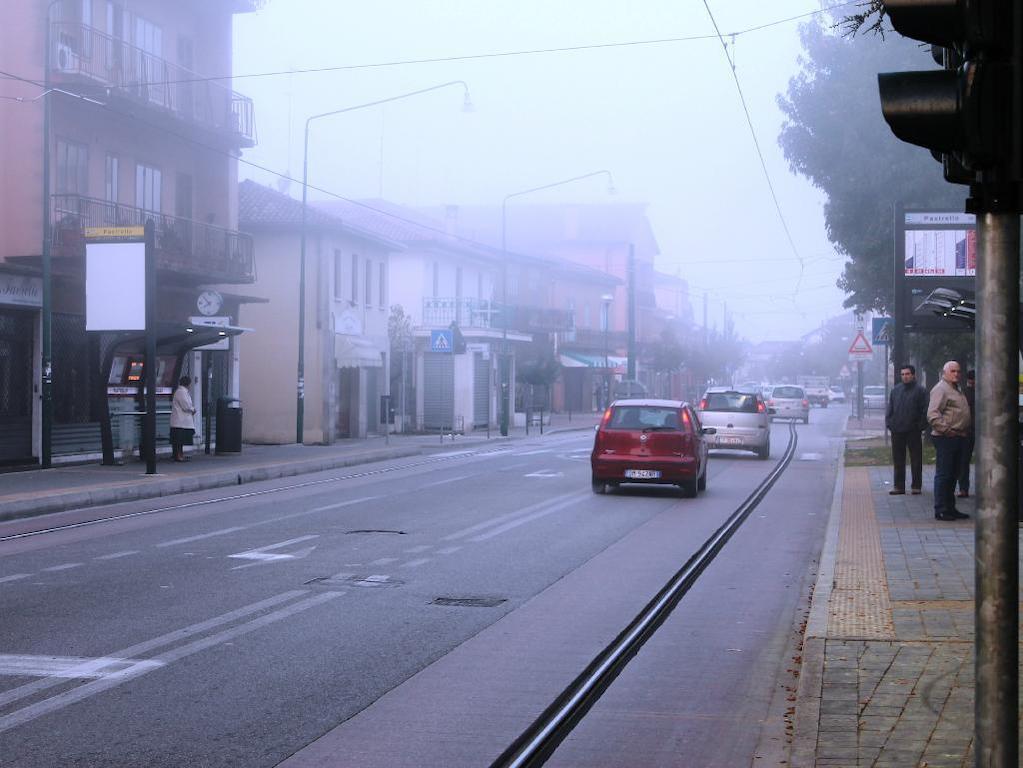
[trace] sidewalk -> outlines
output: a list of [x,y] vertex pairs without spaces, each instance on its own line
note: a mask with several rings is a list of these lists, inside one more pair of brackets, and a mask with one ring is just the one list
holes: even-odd
[[[891,466],[840,468],[829,526],[805,634],[795,717],[795,733],[790,765],[800,768],[812,766],[912,766],[932,768],[973,765],[974,645],[974,536],[975,498],[957,499],[957,507],[972,518],[954,523],[936,521],[933,516],[933,466],[924,466],[923,495],[890,496]],[[847,436],[870,432],[872,426],[850,419]]]
[[[331,445],[244,445],[240,454],[206,455],[199,446],[186,463],[174,463],[168,454],[158,456],[156,475],[145,475],[145,464],[136,459],[119,466],[102,466],[97,463],[60,466],[45,470],[32,469],[0,474],[0,521],[74,509],[157,497],[291,476],[397,458],[446,452],[525,438],[526,428],[511,428],[508,438],[502,438],[497,430],[475,432],[442,438],[437,434],[375,436],[363,439],[340,440]],[[601,415],[596,413],[552,414],[550,426],[544,426],[544,435],[576,430],[592,430]],[[529,438],[540,438],[539,426],[531,426]]]

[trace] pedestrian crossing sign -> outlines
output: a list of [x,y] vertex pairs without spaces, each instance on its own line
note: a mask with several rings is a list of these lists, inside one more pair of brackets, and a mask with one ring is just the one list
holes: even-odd
[[892,333],[892,318],[888,317],[874,317],[872,320],[872,343],[875,345],[890,345]]
[[449,329],[431,330],[430,347],[430,352],[448,353],[452,353],[454,349],[453,331]]

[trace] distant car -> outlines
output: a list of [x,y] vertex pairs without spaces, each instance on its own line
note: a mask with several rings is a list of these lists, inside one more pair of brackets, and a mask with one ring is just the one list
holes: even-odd
[[753,451],[762,460],[770,457],[770,410],[756,389],[719,387],[710,387],[701,398],[698,408],[701,420],[705,427],[715,427],[717,432],[707,440],[710,448],[723,448]]
[[840,402],[844,403],[846,399],[844,391],[839,385],[832,385],[829,389],[829,395],[832,402]]
[[885,396],[885,390],[884,386],[874,385],[869,385],[863,387],[863,407],[866,409],[884,409],[886,405]]
[[808,424],[810,406],[802,387],[794,385],[778,385],[773,388],[767,402],[767,406],[774,409],[775,413],[770,416],[772,421],[777,418],[802,420],[803,424]]
[[694,497],[707,487],[708,448],[706,436],[717,432],[713,427],[703,427],[695,410],[687,402],[656,399],[626,399],[616,401],[607,410],[597,428],[591,455],[592,489],[594,493],[602,494],[624,483],[671,484],[679,486],[684,497]]

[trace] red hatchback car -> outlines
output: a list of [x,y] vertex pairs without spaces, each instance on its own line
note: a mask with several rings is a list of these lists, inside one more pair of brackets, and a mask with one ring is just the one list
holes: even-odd
[[615,401],[607,410],[597,428],[591,459],[593,492],[600,494],[623,483],[649,483],[678,485],[686,497],[693,497],[706,488],[707,478],[708,447],[704,435],[716,433],[716,428],[703,428],[694,408],[682,401],[653,399],[628,399]]

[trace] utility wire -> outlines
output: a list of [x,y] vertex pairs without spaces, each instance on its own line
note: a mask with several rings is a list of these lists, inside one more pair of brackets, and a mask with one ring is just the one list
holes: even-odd
[[[136,81],[121,83],[121,87],[154,86],[274,77],[299,74],[315,74],[427,64],[449,63],[466,61],[579,52],[620,48],[671,44],[715,39],[721,35],[693,35],[695,36],[674,37],[557,47],[435,57],[307,68],[269,71],[265,72],[152,81]],[[851,0],[829,8],[823,8],[726,34],[732,38],[817,15],[848,5],[857,5],[862,0]]]
[[752,122],[751,117],[734,64],[728,51],[727,43],[721,33],[707,0],[703,2],[724,52],[734,81],[756,151],[778,216],[789,244],[800,266],[800,273],[792,294],[792,303],[796,305],[795,297],[798,295],[805,268],[805,263],[795,244],[783,213],[775,190]]

